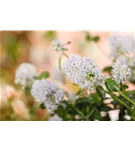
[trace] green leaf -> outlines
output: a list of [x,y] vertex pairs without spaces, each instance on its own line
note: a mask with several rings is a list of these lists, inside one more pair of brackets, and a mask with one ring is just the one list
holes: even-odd
[[106,78],[105,84],[109,92],[117,92],[118,90],[119,89],[117,84],[113,79],[109,78],[107,80]]
[[109,72],[110,73],[112,69],[112,67],[110,66],[106,67],[102,70],[105,72]]
[[67,113],[63,107],[62,105],[59,105],[57,110],[54,112],[58,114],[57,115],[63,119],[65,122],[67,119]]
[[55,39],[57,35],[56,31],[47,31],[44,36],[47,40],[51,41]]
[[129,88],[129,86],[124,84],[122,84],[120,90],[124,90]]
[[88,98],[80,98],[76,100],[76,101],[77,104],[82,103],[80,104],[85,103],[90,103],[90,99]]
[[89,33],[86,33],[85,40],[88,42],[92,40],[92,38]]
[[106,92],[104,90],[102,86],[98,86],[96,89],[97,92],[100,97],[102,97],[103,100],[106,96]]
[[135,84],[135,80],[133,80],[129,81],[133,84]]
[[96,36],[92,38],[92,41],[97,42],[101,39],[97,36]]
[[40,107],[41,109],[45,109],[46,108],[43,102],[42,104],[41,102]]
[[45,71],[46,72],[42,72],[39,76],[38,79],[41,79],[39,80],[44,79],[45,79],[49,77],[49,75],[50,77],[49,72]]

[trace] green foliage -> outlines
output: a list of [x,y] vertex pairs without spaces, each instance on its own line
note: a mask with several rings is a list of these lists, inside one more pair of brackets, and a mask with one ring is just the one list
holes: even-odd
[[57,35],[56,31],[47,31],[44,36],[47,40],[51,41],[55,39]]
[[105,99],[106,95],[106,93],[103,88],[102,86],[98,86],[96,89],[97,92],[99,96],[103,99]]
[[128,85],[122,84],[120,88],[121,91],[128,89],[130,87]]
[[40,107],[41,109],[45,109],[46,108],[43,102],[42,104],[41,102]]
[[93,36],[93,37],[87,32],[85,36],[85,40],[88,42],[98,42],[100,40],[99,36]]
[[113,79],[109,78],[105,80],[105,84],[109,92],[117,92],[118,90],[119,89],[117,84]]
[[39,76],[39,77],[36,78],[39,79],[39,80],[48,78],[50,76],[49,72],[45,71],[46,72],[42,72]]
[[111,66],[108,66],[104,68],[103,71],[108,73],[111,74],[112,68]]

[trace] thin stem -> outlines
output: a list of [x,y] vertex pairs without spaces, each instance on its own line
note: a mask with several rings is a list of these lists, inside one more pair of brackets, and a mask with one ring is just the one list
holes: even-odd
[[123,93],[122,92],[118,90],[118,93],[122,96],[128,101],[134,105],[135,107],[135,102],[133,101]]
[[62,56],[60,56],[59,59],[59,68],[61,71],[61,62]]
[[131,111],[133,111],[129,106],[117,97],[114,95],[110,93],[105,90],[103,90],[113,98],[119,102],[119,103],[123,105],[128,109]]
[[72,108],[80,115],[85,119],[88,120],[88,118],[78,109],[73,105],[72,104]]
[[65,52],[61,53],[68,58],[70,57],[65,53]]
[[95,106],[87,116],[87,118],[91,117],[91,116],[94,112],[96,110]]

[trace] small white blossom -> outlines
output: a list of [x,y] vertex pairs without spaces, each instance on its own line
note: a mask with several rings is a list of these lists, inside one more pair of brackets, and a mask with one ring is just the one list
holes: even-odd
[[109,116],[111,121],[118,121],[119,120],[119,116],[120,110],[118,109],[114,110],[112,110],[108,112]]
[[73,55],[67,59],[64,65],[63,66],[63,71],[66,75],[67,79],[74,83],[75,84],[79,85],[80,88],[85,89],[83,88],[88,88],[90,90],[94,89],[97,85],[101,85],[102,84],[105,77],[105,76],[102,75],[99,68],[95,62],[95,61],[90,58],[81,57],[77,55]]
[[46,108],[48,109],[50,113],[54,113],[52,112],[57,109],[58,105],[64,98],[65,94],[58,86],[47,80],[43,79],[41,80],[39,80],[35,81],[32,87],[32,88],[31,92],[34,98],[39,102],[45,104]]
[[134,38],[131,36],[113,36],[109,38],[110,44],[111,45],[111,49],[112,53],[110,53],[114,56],[116,56],[124,52],[129,52],[133,51],[134,47]]
[[16,71],[15,78],[15,82],[16,84],[20,84],[24,90],[25,87],[28,87],[32,85],[34,81],[34,77],[35,77],[37,72],[36,71],[36,67],[34,65],[27,63],[22,63],[18,68]]
[[61,119],[57,114],[54,115],[49,118],[49,121],[62,121],[62,117]]
[[100,114],[102,117],[106,117],[107,116],[107,112],[103,111],[101,111]]
[[131,73],[130,74],[130,70],[126,64],[124,64],[124,60],[122,61],[119,59],[117,60],[116,61],[112,67],[113,68],[112,71],[112,76],[115,81],[119,84],[121,82],[122,82],[126,81],[128,77]]
[[124,118],[126,120],[131,120],[131,117],[127,115],[125,115]]
[[63,47],[63,46],[62,42],[58,40],[54,40],[53,42],[52,40],[52,47],[55,51],[60,52],[62,51]]

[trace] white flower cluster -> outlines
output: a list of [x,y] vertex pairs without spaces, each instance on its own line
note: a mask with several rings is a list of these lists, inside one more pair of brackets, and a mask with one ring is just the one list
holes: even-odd
[[54,40],[53,42],[52,40],[52,47],[55,51],[60,52],[62,51],[63,47],[63,46],[62,42],[58,40]]
[[130,71],[129,67],[127,66],[127,62],[126,61],[123,57],[119,57],[119,60],[118,58],[112,67],[113,68],[112,71],[112,76],[115,81],[119,84],[121,82],[126,81],[128,76],[131,74]]
[[18,68],[15,75],[15,82],[16,84],[20,84],[24,90],[25,87],[29,87],[33,84],[34,80],[35,75],[36,77],[37,72],[36,71],[36,67],[34,65],[27,63],[22,63]]
[[66,75],[67,79],[69,80],[75,84],[79,85],[80,88],[85,89],[83,88],[88,88],[90,90],[94,90],[97,85],[101,85],[102,84],[105,77],[106,76],[102,75],[99,68],[95,62],[95,61],[89,58],[81,57],[77,55],[73,55],[67,59],[64,65],[63,66],[63,70]]
[[43,79],[41,80],[39,80],[35,81],[32,87],[31,93],[34,98],[42,104],[42,103],[45,104],[46,108],[48,109],[50,113],[51,113],[55,112],[53,111],[57,109],[59,103],[64,99],[65,93],[56,85],[47,80]]
[[134,50],[134,38],[131,36],[113,36],[109,38],[110,43],[112,52],[111,54],[114,56],[116,56],[122,53],[123,52],[130,52]]

